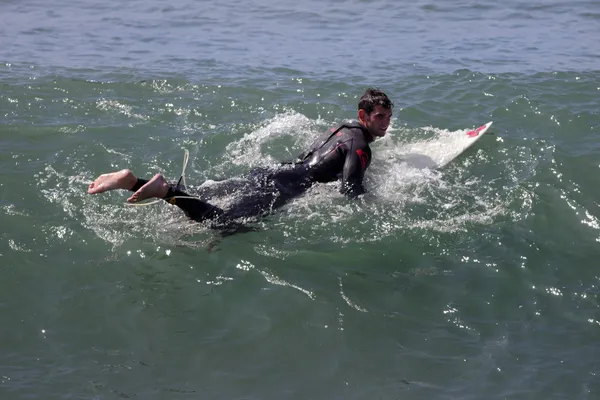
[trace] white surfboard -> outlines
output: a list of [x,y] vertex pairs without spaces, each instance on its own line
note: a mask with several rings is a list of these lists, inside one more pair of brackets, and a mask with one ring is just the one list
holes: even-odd
[[492,120],[476,129],[457,132],[446,132],[435,139],[422,142],[413,143],[406,148],[407,153],[402,154],[400,159],[412,167],[422,169],[422,168],[437,169],[443,168],[459,156],[483,136],[493,123]]

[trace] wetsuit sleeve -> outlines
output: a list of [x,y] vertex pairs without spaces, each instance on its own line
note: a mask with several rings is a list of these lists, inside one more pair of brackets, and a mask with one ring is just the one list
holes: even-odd
[[343,169],[340,191],[341,193],[353,198],[366,192],[363,185],[364,172],[369,164],[370,158],[370,152],[360,149],[355,149],[351,145],[347,152]]

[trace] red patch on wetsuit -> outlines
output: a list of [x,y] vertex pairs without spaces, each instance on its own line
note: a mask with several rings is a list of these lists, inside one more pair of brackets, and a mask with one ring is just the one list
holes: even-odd
[[368,155],[360,149],[359,149],[355,151],[358,155],[361,163],[362,169],[365,169],[367,165],[368,159]]
[[342,136],[343,132],[342,134],[341,130],[336,133],[334,132],[336,132],[336,128],[330,128],[330,132],[335,133],[337,137],[338,136]]

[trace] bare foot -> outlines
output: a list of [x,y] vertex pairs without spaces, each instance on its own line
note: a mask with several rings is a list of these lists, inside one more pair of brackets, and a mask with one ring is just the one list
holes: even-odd
[[169,186],[165,178],[161,174],[157,174],[130,197],[126,200],[131,203],[139,202],[149,198],[163,198],[167,195]]
[[120,171],[101,175],[93,182],[89,185],[88,194],[96,194],[105,192],[110,190],[121,189],[131,189],[136,183],[137,179],[130,170],[125,169]]

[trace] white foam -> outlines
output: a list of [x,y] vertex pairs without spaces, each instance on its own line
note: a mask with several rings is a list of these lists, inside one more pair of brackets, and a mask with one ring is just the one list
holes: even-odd
[[[226,149],[226,157],[228,161],[236,165],[266,166],[278,163],[283,160],[293,160],[302,150],[300,144],[307,145],[316,134],[316,122],[299,113],[292,111],[285,112],[287,113],[279,114],[269,120],[262,126],[255,130],[245,135],[240,139],[229,144]],[[269,150],[270,145],[274,145],[277,139],[287,139],[287,145],[283,145],[284,149],[287,153],[274,155]]]

